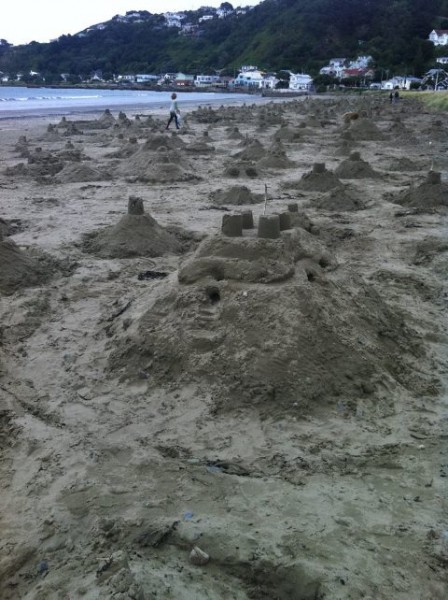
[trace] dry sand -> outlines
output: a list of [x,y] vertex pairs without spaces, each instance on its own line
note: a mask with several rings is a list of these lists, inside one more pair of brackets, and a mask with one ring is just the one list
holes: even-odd
[[[446,138],[438,135],[448,116],[429,114],[409,100],[391,106],[386,99],[328,98],[252,106],[191,109],[179,134],[164,131],[159,115],[103,114],[76,117],[0,120],[0,481],[0,597],[4,600],[161,600],[440,600],[448,597],[446,574],[448,558],[446,423],[448,227]],[[288,218],[293,226],[276,239],[257,239],[256,229],[244,230],[243,237],[224,237],[219,230],[223,214],[252,209],[256,225],[265,208],[265,184],[268,216],[296,203]],[[145,215],[127,214],[129,196],[144,200]],[[364,116],[346,128],[341,115],[356,110]],[[355,141],[358,154],[346,159]]]

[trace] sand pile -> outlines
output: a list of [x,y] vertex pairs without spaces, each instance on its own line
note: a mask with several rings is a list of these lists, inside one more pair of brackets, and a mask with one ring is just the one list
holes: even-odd
[[243,150],[237,153],[232,157],[244,161],[256,161],[265,156],[266,155],[266,151],[262,144],[256,139],[251,139],[249,143],[246,144]]
[[291,182],[285,182],[282,186],[289,188],[298,188],[307,191],[318,191],[325,192],[342,185],[339,179],[333,172],[326,169],[325,163],[315,163],[312,170],[302,175],[301,179],[299,181]]
[[144,143],[142,147],[142,151],[158,151],[160,147],[166,148],[170,150],[177,150],[181,149],[185,147],[185,143],[178,135],[173,133],[172,135],[166,134],[154,134],[149,137]]
[[195,174],[192,168],[189,164],[177,151],[169,150],[165,147],[159,147],[157,152],[153,153],[146,150],[144,145],[132,157],[127,160],[123,161],[119,168],[120,172],[126,177],[126,180],[131,182],[135,181],[152,182],[157,183],[187,181],[199,181],[200,177]]
[[286,152],[283,146],[280,141],[275,141],[268,150],[265,156],[260,159],[257,163],[257,166],[262,169],[264,168],[271,169],[284,169],[291,168],[297,165],[287,157]]
[[300,141],[302,135],[297,131],[286,125],[284,125],[275,133],[273,137],[274,141],[279,141],[283,142],[292,143]]
[[212,203],[219,206],[228,205],[246,205],[260,203],[263,199],[262,195],[252,193],[248,187],[244,186],[233,186],[227,189],[219,189],[210,193],[209,198]]
[[441,181],[441,173],[430,171],[425,182],[417,186],[413,185],[408,189],[396,195],[388,196],[391,201],[401,205],[416,208],[423,212],[426,209],[431,209],[441,207],[448,207],[448,184]]
[[138,151],[140,147],[136,138],[132,137],[124,144],[122,148],[113,152],[107,154],[105,158],[112,158],[121,159],[128,158],[134,155]]
[[192,112],[190,116],[191,119],[199,123],[208,124],[217,123],[222,121],[222,117],[219,112],[215,110],[210,107],[199,107],[197,110]]
[[200,141],[194,142],[188,145],[185,149],[188,153],[195,154],[209,154],[214,152],[215,148],[211,145],[207,143],[205,139]]
[[67,164],[54,178],[54,182],[62,184],[71,183],[86,182],[107,181],[111,179],[111,175],[107,171],[92,167],[83,163],[73,163],[71,164]]
[[30,154],[30,144],[26,137],[27,136],[20,136],[15,146],[14,150],[18,153],[21,158],[28,158]]
[[116,120],[109,109],[105,109],[104,113],[99,117],[100,118],[96,121],[102,125],[109,127],[113,126],[116,122]]
[[27,166],[23,163],[9,167],[5,170],[5,174],[9,176],[30,176],[39,181],[44,180],[57,174],[63,169],[65,163],[61,159],[60,157],[48,151],[44,151],[41,147],[37,147],[34,152],[30,153],[28,157]]
[[[179,273],[179,285],[167,282],[165,292],[124,336],[119,329],[114,341],[115,349],[110,358],[110,368],[126,378],[148,371],[154,387],[168,380],[177,385],[199,383],[210,384],[216,410],[230,410],[252,405],[271,417],[283,413],[307,414],[315,407],[336,403],[340,397],[355,403],[363,396],[375,393],[377,384],[385,382],[392,387],[400,383],[406,384],[410,371],[404,357],[419,350],[411,333],[406,330],[401,315],[391,310],[375,290],[358,281],[332,283],[325,274],[326,261],[316,249],[317,241],[303,230],[295,230],[278,240],[212,237],[203,242],[192,259],[183,265]],[[275,286],[264,284],[276,282]]]
[[369,163],[361,159],[359,152],[352,152],[347,160],[342,161],[334,171],[336,176],[342,179],[352,179],[375,178],[379,176],[379,174],[373,170]]
[[57,157],[64,161],[73,162],[78,162],[91,160],[89,156],[82,152],[81,149],[75,147],[71,141],[68,141],[63,149],[57,152]]
[[0,294],[12,294],[17,288],[39,285],[48,281],[51,277],[56,269],[56,265],[49,257],[37,254],[34,256],[28,252],[22,250],[11,240],[5,240],[0,230]]
[[102,258],[130,258],[139,256],[154,257],[169,254],[179,254],[189,249],[195,241],[194,236],[183,230],[175,228],[170,229],[160,226],[154,218],[144,212],[143,201],[138,197],[130,196],[128,206],[128,212],[116,225],[84,235],[83,243],[83,251],[94,254]]
[[228,132],[227,138],[230,140],[240,140],[244,139],[244,138],[240,131],[238,127],[227,128],[227,134]]
[[357,194],[357,192],[350,190],[345,186],[340,186],[331,190],[323,196],[311,202],[310,206],[324,210],[333,211],[354,211],[366,209],[366,204]]
[[357,141],[378,141],[386,139],[386,137],[373,121],[367,118],[361,118],[350,122],[350,127],[349,131],[351,138]]
[[396,157],[388,161],[386,168],[391,171],[404,172],[414,172],[422,169],[422,166],[410,159],[406,157]]

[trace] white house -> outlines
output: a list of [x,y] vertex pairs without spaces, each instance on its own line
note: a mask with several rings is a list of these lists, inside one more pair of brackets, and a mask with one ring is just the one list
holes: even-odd
[[300,91],[308,91],[312,86],[313,81],[311,76],[302,73],[298,74],[291,73],[290,77],[289,86],[289,90]]
[[259,86],[263,89],[275,89],[280,80],[274,75],[269,75],[264,77]]
[[429,40],[435,45],[448,45],[448,30],[432,30],[430,34],[429,35]]
[[391,79],[383,81],[381,85],[381,89],[386,90],[393,90],[397,88],[404,90],[410,90],[412,83],[421,84],[422,80],[418,78],[411,76],[396,76]]
[[135,82],[138,83],[157,83],[159,79],[159,76],[150,74],[137,74],[135,77]]
[[448,64],[448,56],[443,56],[445,57],[438,57],[436,60],[437,63],[442,64]]
[[234,85],[238,87],[261,87],[261,82],[263,81],[264,77],[263,73],[255,68],[254,70],[242,70],[234,80]]
[[204,15],[198,19],[198,21],[199,23],[208,21],[213,19],[214,17],[214,15],[213,15],[207,14],[209,15]]
[[182,26],[182,21],[185,17],[184,13],[167,12],[163,14],[163,15],[165,19],[167,28],[168,27],[176,27],[181,28]]
[[219,82],[220,80],[219,76],[213,75],[197,75],[195,79],[194,84],[196,87],[205,87],[212,86]]

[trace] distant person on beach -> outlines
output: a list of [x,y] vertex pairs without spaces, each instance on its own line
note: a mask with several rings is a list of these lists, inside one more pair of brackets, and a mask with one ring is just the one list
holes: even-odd
[[393,93],[392,91],[389,95],[389,98],[391,104],[393,101]]
[[166,128],[168,130],[170,125],[173,120],[175,121],[176,129],[180,129],[180,125],[178,116],[180,113],[178,106],[177,99],[177,94],[173,92],[171,96],[170,115]]
[[399,96],[400,98],[399,94],[398,89],[396,92],[395,90],[394,97],[394,103],[397,103],[399,100]]

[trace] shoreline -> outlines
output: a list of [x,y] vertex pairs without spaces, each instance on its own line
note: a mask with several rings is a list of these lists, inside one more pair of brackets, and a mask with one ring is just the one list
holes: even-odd
[[[132,103],[124,101],[120,104],[114,105],[107,101],[98,105],[89,107],[85,106],[72,106],[69,108],[53,107],[45,108],[24,108],[16,110],[4,111],[0,110],[0,123],[6,121],[16,120],[20,121],[28,119],[32,119],[77,116],[84,115],[93,117],[98,114],[102,114],[107,108],[112,112],[128,111],[129,112],[144,111],[159,116],[168,112],[169,105],[168,102],[161,99],[160,102],[144,103]],[[241,106],[247,104],[263,104],[285,102],[295,100],[303,101],[307,96],[295,97],[276,97],[248,96],[248,99],[234,98],[225,99],[221,98],[208,98],[202,101],[197,99],[193,100],[183,99],[180,100],[181,109],[195,110],[202,106]]]

